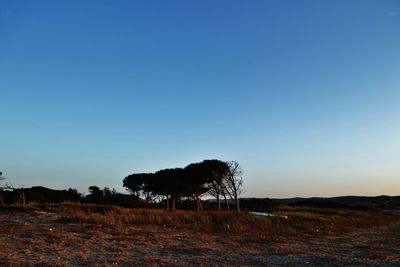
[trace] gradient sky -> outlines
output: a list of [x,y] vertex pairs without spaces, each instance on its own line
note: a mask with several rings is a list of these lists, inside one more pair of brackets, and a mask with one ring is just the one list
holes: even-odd
[[272,197],[400,194],[400,1],[109,1],[0,1],[0,169],[10,184],[27,186],[40,185],[61,189],[71,187],[83,192],[91,185],[106,186],[122,191],[122,179],[133,172],[149,172],[170,167],[180,167],[205,159],[238,160],[244,171],[244,196]]

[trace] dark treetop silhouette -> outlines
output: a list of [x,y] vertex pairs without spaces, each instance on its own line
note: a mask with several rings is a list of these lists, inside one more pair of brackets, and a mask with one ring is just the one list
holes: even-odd
[[195,200],[199,211],[203,209],[201,197],[206,194],[210,195],[216,198],[217,206],[218,210],[221,210],[221,197],[223,197],[229,210],[229,205],[228,196],[235,204],[236,210],[240,212],[238,196],[241,192],[241,188],[243,183],[240,165],[236,161],[226,162],[214,159],[190,164],[184,168],[163,169],[154,173],[142,173],[132,174],[124,178],[123,184],[135,197],[144,197],[147,202],[154,201],[165,201],[168,210],[174,211],[176,206],[176,201],[186,198]]

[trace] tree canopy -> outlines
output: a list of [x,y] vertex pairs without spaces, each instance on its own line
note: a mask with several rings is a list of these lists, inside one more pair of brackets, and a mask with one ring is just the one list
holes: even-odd
[[236,210],[240,211],[237,197],[243,182],[242,181],[240,167],[236,161],[226,162],[214,159],[190,164],[184,168],[177,168],[163,169],[153,173],[138,173],[129,175],[123,179],[123,186],[135,196],[144,198],[148,201],[166,201],[167,209],[171,210],[175,210],[176,201],[185,198],[194,199],[197,204],[198,210],[202,210],[201,196],[207,194],[216,198],[218,210],[221,210],[221,197],[224,198],[229,209],[229,204],[227,197],[236,202]]

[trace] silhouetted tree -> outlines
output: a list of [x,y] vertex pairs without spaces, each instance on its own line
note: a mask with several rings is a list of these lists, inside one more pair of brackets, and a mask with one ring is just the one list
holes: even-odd
[[206,160],[202,162],[204,166],[207,177],[208,183],[208,193],[212,196],[216,198],[218,211],[219,210],[221,210],[221,196],[223,196],[225,192],[224,193],[224,188],[223,181],[224,177],[227,172],[228,167],[226,163],[222,161],[213,159],[215,160]]
[[99,197],[98,196],[102,195],[102,193],[99,187],[95,186],[90,186],[88,189],[89,193],[93,196]]
[[143,196],[148,204],[150,200],[151,200],[154,194],[156,194],[157,184],[155,180],[155,174],[151,173],[139,173],[137,174],[132,174],[124,178],[123,182],[123,186],[136,197],[138,198],[142,196]]
[[105,187],[104,187],[102,191],[102,194],[103,198],[108,199],[113,195],[113,192],[109,189],[111,188]]
[[185,177],[185,173],[184,169],[180,168],[175,168],[171,169],[165,169],[155,172],[155,179],[154,188],[157,193],[166,196],[167,202],[167,208],[171,211],[175,211],[176,205],[177,200],[186,195],[185,189],[186,191]]
[[[17,189],[12,186],[13,185],[6,184],[5,186],[1,187],[0,188],[0,203],[3,204],[4,202],[3,189],[10,190],[14,190],[12,191],[18,192],[18,197],[17,202],[21,204],[21,206],[25,206],[26,202],[25,193],[24,187],[20,188],[22,189]],[[2,172],[0,172],[0,173],[0,180],[4,180],[6,178],[2,177],[1,178]]]
[[196,202],[198,212],[199,211],[203,210],[203,206],[201,200],[201,196],[206,193],[209,189],[207,183],[209,179],[207,175],[207,171],[203,163],[192,163],[185,167],[185,173],[187,180],[185,183],[187,187],[186,190],[188,195],[192,196],[192,197]]
[[225,174],[224,179],[224,188],[227,193],[231,196],[231,199],[235,201],[235,206],[237,211],[240,212],[239,202],[238,195],[240,195],[242,191],[241,189],[243,184],[242,173],[241,167],[240,166],[238,162],[234,161],[229,161],[231,162],[226,162],[226,163],[228,167]]
[[231,196],[231,199],[236,201],[237,210],[239,210],[239,206],[237,197],[240,192],[240,187],[242,183],[239,165],[234,162],[225,162],[214,159],[190,164],[184,168],[173,168],[160,170],[154,173],[139,173],[129,175],[123,179],[123,186],[136,197],[144,197],[148,203],[151,200],[158,199],[162,201],[166,200],[166,206],[167,210],[174,211],[176,208],[176,202],[185,199],[193,199],[196,203],[198,211],[202,211],[203,207],[201,200],[201,196],[207,193],[215,197],[217,201],[217,207],[221,211],[221,198],[222,196],[228,206],[227,195]]

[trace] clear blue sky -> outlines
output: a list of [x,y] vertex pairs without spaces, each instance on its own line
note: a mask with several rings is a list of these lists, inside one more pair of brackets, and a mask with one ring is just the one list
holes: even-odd
[[272,197],[400,194],[400,1],[143,1],[0,1],[0,168],[11,184],[28,186],[39,185],[60,189],[72,187],[84,192],[90,185],[114,187],[122,192],[122,179],[130,173],[155,171],[166,167],[182,167],[190,163],[210,158],[236,160],[242,165],[244,173],[244,196]]

